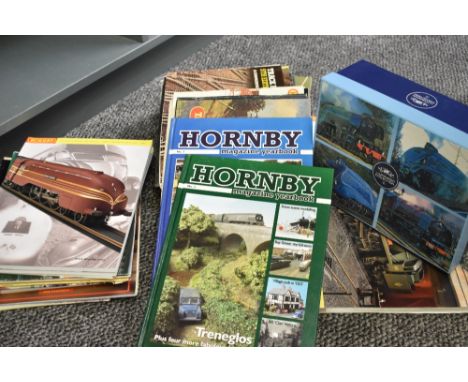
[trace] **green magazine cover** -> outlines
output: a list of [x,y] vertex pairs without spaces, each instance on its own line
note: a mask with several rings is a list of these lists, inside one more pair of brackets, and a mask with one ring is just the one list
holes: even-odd
[[264,162],[189,155],[185,161],[162,253],[162,263],[156,276],[139,341],[141,346],[314,346],[315,339],[328,230],[333,173],[331,169]]

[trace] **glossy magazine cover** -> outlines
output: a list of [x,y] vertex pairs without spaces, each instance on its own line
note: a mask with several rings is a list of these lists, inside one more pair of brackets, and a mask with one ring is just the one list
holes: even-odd
[[[201,155],[208,155],[295,164],[312,165],[314,144],[312,130],[312,121],[310,117],[301,118],[180,118],[173,120],[173,125],[168,154],[167,169],[165,176],[165,185],[162,196],[157,241],[153,271],[153,276],[157,267],[169,220],[173,199],[186,154]],[[304,104],[302,99],[296,106],[305,106],[296,110],[298,115],[308,115],[310,104],[307,99]]]
[[122,249],[126,243],[144,178],[151,158],[152,141],[112,140],[64,138],[29,138],[11,165],[2,184],[0,205],[0,272],[4,273],[60,276],[67,275],[79,275],[85,277],[112,278],[117,274],[122,256]]
[[176,102],[174,118],[273,118],[296,117],[309,117],[311,114],[311,105],[310,100],[306,94],[293,94],[273,96],[260,95],[256,96],[209,97],[210,92],[206,92],[206,96],[199,98],[195,97],[185,98],[179,97]]
[[[286,346],[314,346],[327,239],[333,171],[329,169],[305,166],[190,155],[184,165],[162,254],[162,263],[157,272],[157,281],[153,286],[140,338],[140,345],[149,346],[274,346],[281,343]],[[287,276],[276,272],[279,259],[274,251],[279,242],[306,248],[301,259],[295,265],[298,272]]]

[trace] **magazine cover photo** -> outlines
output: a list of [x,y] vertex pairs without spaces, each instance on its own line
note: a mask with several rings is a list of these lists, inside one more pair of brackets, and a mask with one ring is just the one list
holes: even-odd
[[175,112],[175,118],[181,118],[185,117],[194,118],[229,118],[248,117],[252,118],[275,117],[306,117],[310,116],[310,99],[305,96],[295,96],[289,95],[283,97],[251,96],[208,98],[183,99],[178,99]]
[[10,168],[5,180],[4,185],[24,199],[66,223],[70,223],[88,233],[94,234],[98,238],[106,240],[112,245],[121,248],[131,222],[131,217],[134,211],[149,158],[150,146],[147,141],[136,141],[141,144],[125,144],[125,141],[113,140],[86,140],[79,144],[79,140],[69,139],[41,139],[29,138]]
[[379,216],[378,227],[390,236],[395,237],[408,248],[443,269],[449,269],[458,246],[459,241],[464,239],[462,234],[466,220],[458,214],[429,199],[407,186],[400,184],[398,188],[393,191],[386,191],[383,198]]
[[122,250],[126,242],[145,173],[149,164],[152,148],[151,141],[104,140],[65,138],[28,138],[18,155],[14,157],[2,185],[2,206],[4,211],[0,216],[3,243],[13,241],[18,234],[30,238],[40,231],[42,236],[33,242],[27,241],[22,245],[28,247],[22,252],[28,254],[27,259],[19,262],[11,258],[11,251],[4,244],[0,253],[0,266],[5,265],[11,272],[20,271],[27,274],[59,274],[63,272],[71,273],[84,271],[97,275],[115,276],[120,261]]
[[260,302],[263,290],[269,250],[276,207],[275,203],[264,202],[188,193],[185,198],[179,221],[176,240],[171,253],[168,275],[165,279],[153,329],[153,337],[156,342],[188,346],[252,346],[255,340]]
[[305,313],[308,286],[308,282],[299,280],[287,279],[282,279],[274,277],[270,277],[268,280],[264,314],[270,316],[302,320]]
[[276,227],[276,236],[291,239],[297,239],[309,241],[314,241],[317,210],[315,207],[300,206],[285,204],[281,204],[279,208],[278,223]]
[[312,255],[313,245],[311,244],[278,239],[275,239],[274,242],[270,264],[270,274],[273,275],[304,279],[308,279],[310,267],[312,260]]
[[260,347],[297,347],[301,345],[302,324],[296,322],[276,320],[277,319],[263,318],[261,324],[259,344]]

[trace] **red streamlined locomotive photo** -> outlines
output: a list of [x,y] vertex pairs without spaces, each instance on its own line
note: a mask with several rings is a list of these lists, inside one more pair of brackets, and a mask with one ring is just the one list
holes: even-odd
[[31,199],[57,211],[61,214],[68,216],[79,222],[89,221],[98,222],[105,222],[110,216],[121,215],[126,215],[130,213],[126,210],[127,200],[124,184],[118,179],[98,171],[72,167],[50,162],[18,157],[11,166],[5,179],[5,184],[11,188],[22,193]]

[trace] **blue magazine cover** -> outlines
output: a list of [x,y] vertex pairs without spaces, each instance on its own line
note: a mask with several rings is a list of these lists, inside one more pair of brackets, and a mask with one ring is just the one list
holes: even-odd
[[161,250],[163,246],[173,201],[184,159],[187,154],[198,155],[213,155],[231,158],[246,159],[312,166],[313,161],[314,136],[312,119],[308,117],[300,118],[177,118],[172,121],[171,134],[169,138],[169,148],[164,179],[164,189],[161,198],[161,206],[153,271],[153,277],[158,266]]

